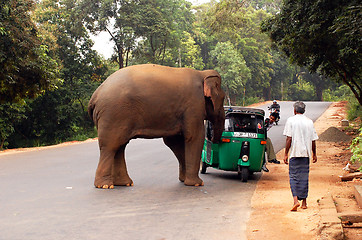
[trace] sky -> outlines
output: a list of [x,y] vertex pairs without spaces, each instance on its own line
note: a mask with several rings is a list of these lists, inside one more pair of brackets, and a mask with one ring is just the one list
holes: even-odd
[[[97,50],[98,53],[104,56],[104,58],[108,59],[112,55],[113,49],[114,44],[110,41],[109,40],[110,37],[108,33],[106,32],[101,32],[101,33],[95,36],[96,35],[91,35],[91,38],[94,42],[95,43],[92,49]],[[208,2],[210,2],[210,0],[186,0],[188,1],[195,5],[199,5]]]

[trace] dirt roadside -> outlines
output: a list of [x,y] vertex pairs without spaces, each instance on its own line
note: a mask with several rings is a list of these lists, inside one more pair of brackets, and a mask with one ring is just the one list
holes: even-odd
[[[339,176],[345,173],[343,169],[350,156],[350,152],[347,148],[348,144],[344,142],[337,142],[317,141],[317,150],[318,162],[310,166],[310,175],[308,205],[308,209],[303,209],[299,208],[297,212],[290,212],[293,202],[289,185],[288,166],[283,163],[279,165],[275,164],[268,164],[269,173],[264,173],[257,185],[256,190],[252,198],[252,211],[247,228],[247,239],[252,240],[266,239],[270,240],[277,239],[349,239],[353,240],[362,239],[361,225],[355,224],[351,227],[342,228],[340,223],[325,225],[325,217],[333,217],[337,212],[341,213],[347,212],[362,213],[358,206],[354,196],[354,184],[362,184],[362,182],[351,181],[342,183]],[[341,128],[341,120],[345,118],[345,103],[333,103],[327,110],[315,123],[315,127],[319,136],[331,127]],[[331,198],[332,206],[335,205],[336,210],[325,211],[322,203],[326,201]],[[282,160],[284,155],[284,148],[277,155],[278,160]]]

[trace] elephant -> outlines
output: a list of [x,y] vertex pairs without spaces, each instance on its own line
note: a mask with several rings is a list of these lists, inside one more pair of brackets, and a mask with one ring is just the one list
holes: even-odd
[[175,68],[152,64],[130,66],[119,70],[110,75],[94,92],[89,102],[88,112],[98,130],[98,143],[100,151],[99,161],[96,172],[94,184],[96,188],[114,188],[114,186],[133,186],[133,182],[127,171],[125,159],[125,148],[131,139],[142,138],[148,139],[157,138],[163,138],[164,143],[170,148],[178,160],[179,164],[179,180],[187,186],[204,186],[203,180],[198,177],[202,149],[205,136],[204,120],[209,120],[213,125],[213,133],[212,142],[219,142],[224,128],[225,115],[223,106],[225,94],[221,87],[221,78],[218,72],[214,70],[206,70],[202,71],[186,68]]

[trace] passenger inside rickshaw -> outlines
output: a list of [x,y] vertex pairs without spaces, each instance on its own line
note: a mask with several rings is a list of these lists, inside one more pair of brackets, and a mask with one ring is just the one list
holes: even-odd
[[249,114],[251,115],[245,114],[228,114],[225,119],[225,130],[223,131],[232,132],[241,132],[260,133],[264,133],[264,126],[263,119],[262,117],[258,117],[255,115]]

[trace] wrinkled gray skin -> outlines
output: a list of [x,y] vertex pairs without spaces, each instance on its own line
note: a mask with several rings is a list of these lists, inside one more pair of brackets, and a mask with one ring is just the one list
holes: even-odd
[[112,188],[116,185],[132,186],[133,182],[127,172],[125,158],[125,148],[129,141],[136,138],[163,138],[165,144],[173,151],[179,162],[179,180],[190,186],[202,186],[203,182],[198,175],[204,138],[204,120],[209,120],[213,123],[214,135],[212,141],[216,142],[221,138],[225,118],[223,104],[225,94],[221,88],[221,79],[219,74],[213,70],[200,71],[184,68],[174,68],[150,64],[132,66],[119,70],[108,77],[105,81],[93,94],[89,102],[88,111],[98,130],[98,137],[100,152],[100,156],[94,184],[98,188]]

